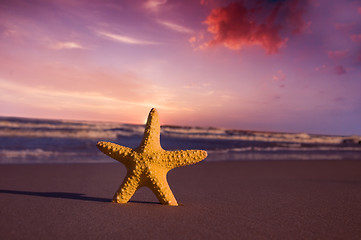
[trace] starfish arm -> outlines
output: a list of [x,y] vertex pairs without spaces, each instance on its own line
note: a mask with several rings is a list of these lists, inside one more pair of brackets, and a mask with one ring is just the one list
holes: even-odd
[[114,143],[108,142],[104,142],[102,141],[97,143],[97,146],[101,152],[102,151],[105,154],[114,159],[124,164],[127,162],[128,158],[131,154],[133,149],[126,147]]
[[168,169],[172,169],[178,167],[195,164],[201,161],[207,157],[207,152],[203,150],[180,150],[176,151],[166,151],[165,156],[166,154],[165,160],[166,166]]
[[141,143],[139,147],[137,148],[141,151],[155,151],[160,150],[162,149],[160,143],[160,126],[159,115],[156,109],[152,108],[148,116],[147,122],[145,128],[144,135]]
[[164,169],[162,174],[154,174],[150,175],[150,180],[148,184],[147,185],[152,191],[156,196],[160,203],[165,205],[178,206],[178,204],[170,188],[166,178],[167,171],[165,170]]
[[136,176],[131,175],[127,175],[123,182],[116,193],[115,194],[113,198],[113,202],[118,203],[127,203],[134,194],[140,187],[139,180]]

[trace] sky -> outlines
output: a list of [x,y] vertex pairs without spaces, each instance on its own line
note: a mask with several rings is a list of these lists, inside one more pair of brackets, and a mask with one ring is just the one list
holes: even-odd
[[279,132],[301,132],[337,135],[361,135],[361,0],[247,0],[241,1],[213,0],[0,0],[0,115],[38,118],[120,122],[125,123],[144,124],[150,109],[154,107],[160,112],[161,124],[212,127]]

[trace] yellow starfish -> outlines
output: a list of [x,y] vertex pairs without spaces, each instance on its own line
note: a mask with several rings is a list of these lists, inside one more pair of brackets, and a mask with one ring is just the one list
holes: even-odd
[[168,171],[174,168],[194,164],[201,161],[207,157],[207,152],[202,150],[190,150],[168,151],[161,148],[160,141],[160,125],[158,111],[154,108],[150,112],[147,121],[142,142],[138,148],[133,149],[109,142],[98,142],[97,146],[102,152],[120,162],[124,164],[127,169],[127,174],[123,182],[113,197],[113,202],[120,203],[127,203],[133,195],[139,188],[144,186],[149,187],[161,203],[166,205],[179,206],[168,184],[166,177]]

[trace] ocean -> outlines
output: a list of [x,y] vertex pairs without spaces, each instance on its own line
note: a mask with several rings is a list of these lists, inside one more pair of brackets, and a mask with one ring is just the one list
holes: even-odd
[[[161,144],[164,149],[169,150],[202,149],[208,151],[208,156],[205,161],[275,160],[361,160],[361,136],[336,136],[301,133],[285,133],[252,131],[232,129],[177,126],[163,125],[161,129]],[[116,162],[99,151],[96,146],[97,141],[107,141],[134,148],[140,144],[144,129],[144,125],[140,125],[106,122],[55,120],[9,117],[0,117],[0,164],[37,163],[93,163]]]

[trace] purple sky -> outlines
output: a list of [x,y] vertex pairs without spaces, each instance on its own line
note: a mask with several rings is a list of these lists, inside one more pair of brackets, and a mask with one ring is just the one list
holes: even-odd
[[151,107],[159,109],[162,124],[222,127],[266,131],[301,132],[348,135],[355,134],[361,135],[361,1],[317,0],[302,1],[292,0],[227,1],[209,0],[151,0],[147,1],[129,0],[119,1],[89,0],[1,0],[0,5],[0,115],[30,117],[112,121],[143,124]]

